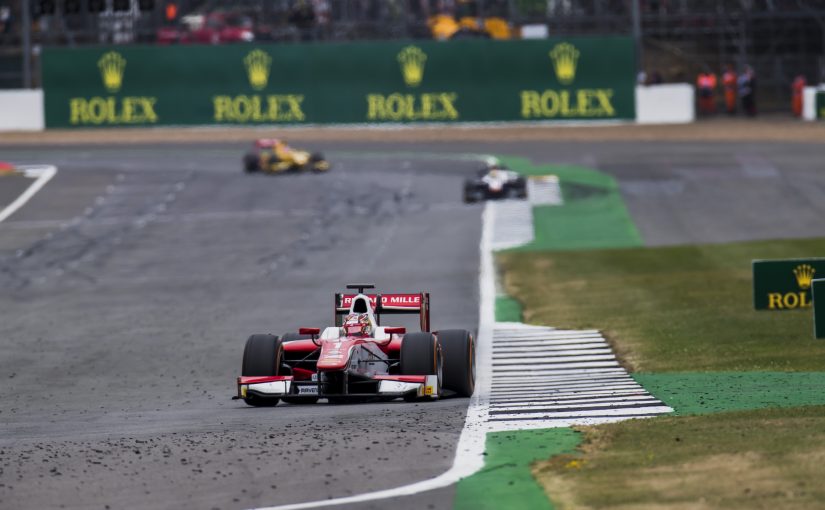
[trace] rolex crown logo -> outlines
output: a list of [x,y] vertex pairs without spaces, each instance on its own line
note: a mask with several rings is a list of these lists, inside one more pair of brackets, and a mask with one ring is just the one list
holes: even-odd
[[813,277],[816,271],[811,265],[807,264],[801,264],[793,270],[796,280],[800,289],[805,290],[810,288],[812,283]]
[[548,53],[553,62],[554,68],[558,81],[562,84],[566,85],[571,84],[575,77],[578,58],[580,53],[572,44],[566,43],[559,43]]
[[403,78],[406,85],[413,87],[417,87],[421,82],[423,78],[424,69],[427,58],[426,54],[419,48],[415,46],[407,46],[397,54],[397,58],[400,64]]
[[104,54],[98,61],[98,66],[100,70],[104,87],[111,93],[115,93],[121,88],[126,64],[126,60],[118,52],[111,51]]
[[247,73],[250,84],[254,90],[261,90],[267,86],[271,62],[271,57],[265,52],[256,48],[250,52],[243,60]]

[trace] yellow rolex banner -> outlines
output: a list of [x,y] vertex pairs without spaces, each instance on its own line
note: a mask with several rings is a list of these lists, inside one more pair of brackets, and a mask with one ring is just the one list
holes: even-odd
[[754,309],[759,310],[786,310],[812,307],[811,287],[813,280],[825,276],[825,258],[807,258],[809,259],[757,260],[752,261]]
[[387,42],[155,47],[51,48],[44,50],[42,65],[47,127],[241,124],[471,122],[633,119],[635,115],[634,92],[635,69],[632,39],[625,37],[583,37],[575,38],[517,41]]

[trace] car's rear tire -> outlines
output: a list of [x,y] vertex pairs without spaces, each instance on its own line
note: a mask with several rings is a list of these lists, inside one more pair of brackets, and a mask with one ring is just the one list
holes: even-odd
[[469,397],[473,395],[475,384],[475,345],[473,335],[465,330],[443,330],[438,332],[438,339],[441,346],[443,357],[443,388],[450,390],[463,397]]
[[254,173],[260,171],[259,159],[257,154],[253,153],[249,153],[244,156],[244,171],[248,173]]
[[[257,334],[249,337],[245,346],[242,364],[242,376],[248,377],[253,376],[278,376],[283,355],[283,347],[280,337],[268,334]],[[264,407],[277,405],[279,398],[262,398],[251,395],[243,400],[249,405],[259,407]]]
[[[437,393],[441,394],[443,367],[442,351],[438,340],[433,334],[424,332],[404,334],[400,351],[400,375],[438,375]],[[413,401],[418,396],[411,396],[404,399]]]

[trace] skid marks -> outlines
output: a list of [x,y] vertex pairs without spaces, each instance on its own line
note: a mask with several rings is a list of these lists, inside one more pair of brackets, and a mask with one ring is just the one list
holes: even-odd
[[[135,172],[118,174],[116,180],[79,215],[63,223],[30,246],[0,260],[0,282],[10,288],[21,289],[34,285],[41,285],[50,280],[59,279],[63,282],[86,284],[96,282],[95,272],[88,269],[102,264],[121,243],[136,236],[149,224],[157,220],[184,189],[187,183],[194,176],[193,172],[168,174]],[[121,218],[123,221],[106,221],[110,218]]]

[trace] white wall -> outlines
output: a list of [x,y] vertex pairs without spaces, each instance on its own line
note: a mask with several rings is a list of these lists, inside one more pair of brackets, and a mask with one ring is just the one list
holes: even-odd
[[691,84],[660,84],[662,85],[637,86],[635,91],[636,99],[636,121],[640,124],[657,124],[690,123],[695,121],[694,88]]
[[802,119],[809,121],[813,121],[817,120],[816,113],[816,94],[819,90],[825,92],[825,84],[821,84],[818,86],[813,86],[805,87],[803,91],[803,108]]
[[43,91],[39,89],[33,90],[0,90],[0,131],[42,131],[45,125],[43,101]]

